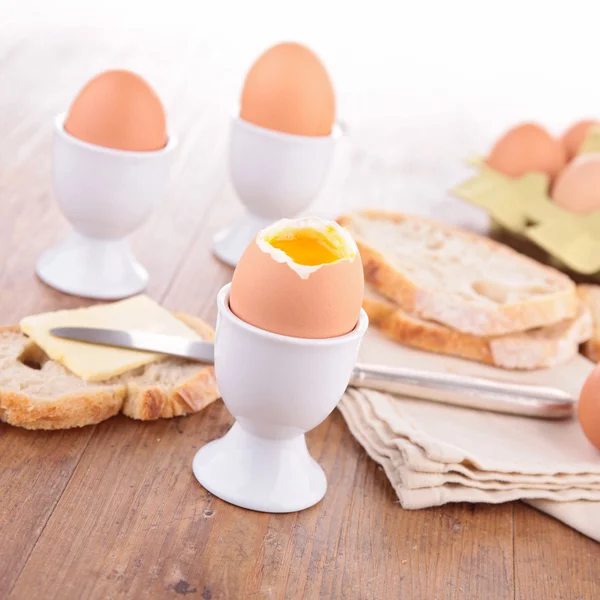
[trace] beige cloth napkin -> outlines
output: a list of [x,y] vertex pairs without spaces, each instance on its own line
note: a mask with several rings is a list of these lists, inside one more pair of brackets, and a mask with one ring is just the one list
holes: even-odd
[[[600,542],[600,452],[591,446],[582,434],[577,420],[551,421],[485,412],[420,400],[401,398],[367,390],[348,390],[339,407],[352,433],[372,458],[382,465],[404,508],[415,509],[455,502],[478,502],[497,503],[522,499]],[[388,340],[376,331],[370,329],[361,347],[362,362],[376,363],[499,378],[520,383],[538,383],[560,387],[577,395],[592,366],[584,357],[577,357],[567,365],[531,373],[509,372],[457,359],[410,350]]]

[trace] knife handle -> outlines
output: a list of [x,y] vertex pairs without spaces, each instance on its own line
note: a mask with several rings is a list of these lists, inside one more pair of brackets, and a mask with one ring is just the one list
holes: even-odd
[[576,400],[568,393],[557,388],[533,385],[524,385],[455,374],[423,371],[407,368],[397,368],[372,365],[356,364],[349,385],[374,390],[476,409],[547,419],[562,419],[572,417]]

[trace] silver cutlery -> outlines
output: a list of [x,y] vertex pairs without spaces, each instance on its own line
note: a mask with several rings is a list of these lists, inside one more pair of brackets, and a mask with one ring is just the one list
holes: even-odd
[[[353,387],[364,388],[475,409],[548,419],[560,419],[572,416],[576,401],[570,394],[558,388],[535,385],[524,385],[450,373],[425,371],[408,368],[375,365],[357,364],[353,371],[349,385]],[[170,355],[210,364],[214,362],[214,345],[210,342],[198,341],[167,335],[135,331],[78,327],[58,327],[49,332],[58,337],[90,343]]]

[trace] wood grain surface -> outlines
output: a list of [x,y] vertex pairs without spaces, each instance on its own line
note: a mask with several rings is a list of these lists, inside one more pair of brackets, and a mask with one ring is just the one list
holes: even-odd
[[[520,503],[501,505],[451,505],[413,512],[402,510],[382,470],[364,454],[337,411],[308,435],[309,449],[328,474],[329,489],[324,501],[307,511],[285,515],[258,514],[234,507],[210,495],[192,477],[191,462],[196,449],[227,431],[232,419],[220,400],[196,416],[142,424],[120,416],[96,426],[64,432],[31,432],[0,424],[0,599],[200,598],[206,600],[246,598],[449,599],[591,599],[600,597],[600,546],[556,521]],[[63,295],[39,283],[33,272],[37,257],[69,230],[52,197],[50,174],[52,118],[65,109],[81,85],[100,70],[114,66],[132,67],[148,77],[163,98],[180,144],[171,194],[133,238],[134,251],[152,274],[148,293],[169,308],[189,312],[215,324],[215,292],[231,278],[231,271],[210,255],[211,237],[242,211],[227,179],[226,156],[229,109],[240,84],[235,68],[224,74],[220,65],[224,58],[193,38],[167,40],[163,43],[129,35],[111,37],[74,30],[40,36],[19,32],[0,40],[0,224],[0,320],[8,324],[31,312],[89,304],[84,300]],[[390,141],[390,116],[382,115],[380,125],[354,111],[353,135],[341,148],[329,183],[316,204],[317,210],[336,210],[342,205],[376,204],[422,212],[427,197],[437,213],[462,224],[476,223],[480,216],[443,197],[448,174],[437,177],[437,187],[420,181],[427,177],[428,163],[420,170],[397,149],[403,140]],[[468,153],[469,135],[463,135],[453,147],[455,154]],[[374,146],[369,137],[378,125],[386,142]],[[413,204],[399,203],[398,197],[412,197]]]

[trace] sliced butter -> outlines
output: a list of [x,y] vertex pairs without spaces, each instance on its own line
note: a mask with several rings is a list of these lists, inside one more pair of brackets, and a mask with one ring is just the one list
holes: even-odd
[[60,363],[76,375],[87,381],[102,381],[163,358],[160,354],[114,348],[57,338],[49,333],[52,328],[65,326],[106,328],[134,330],[172,335],[193,339],[200,339],[196,333],[162,307],[145,295],[139,295],[128,299],[110,304],[72,310],[66,310],[30,316],[23,319],[20,324],[22,331],[41,347],[50,358]]

